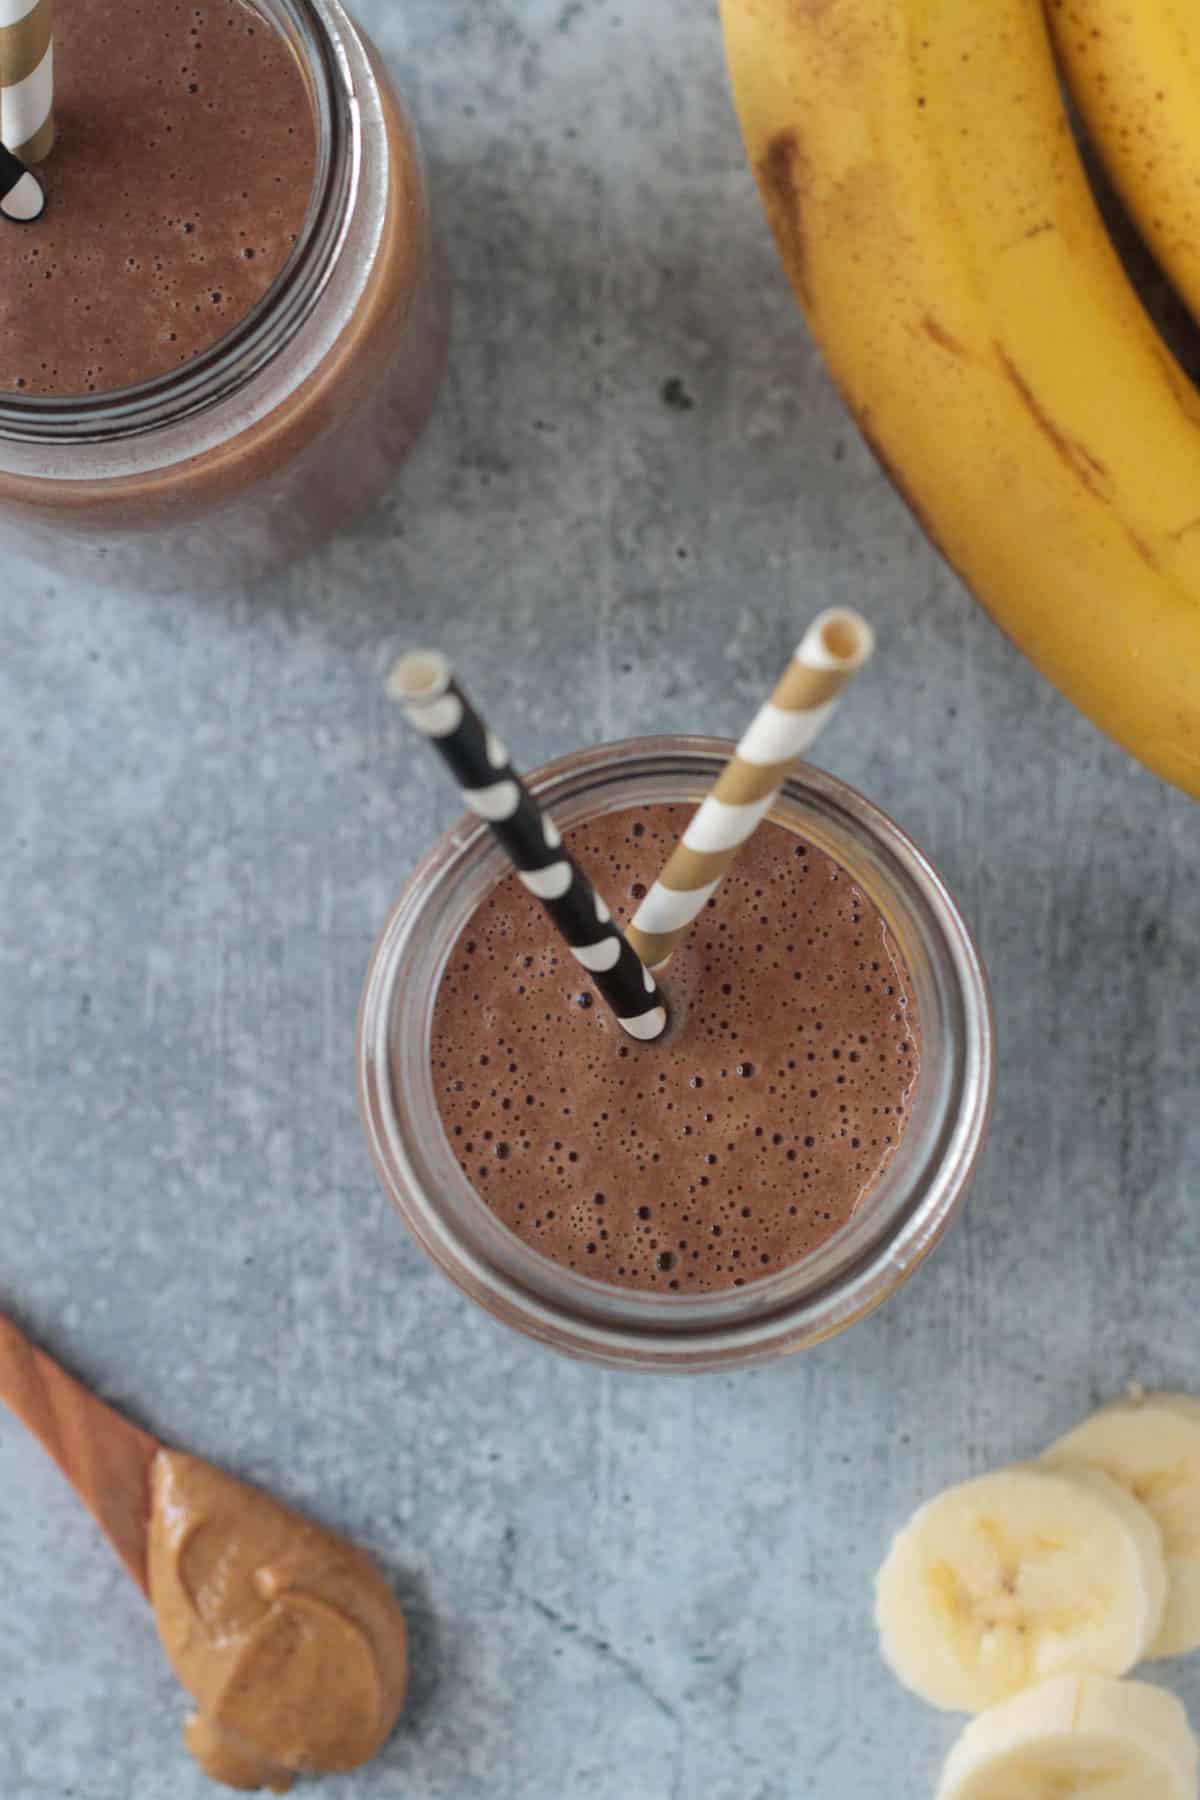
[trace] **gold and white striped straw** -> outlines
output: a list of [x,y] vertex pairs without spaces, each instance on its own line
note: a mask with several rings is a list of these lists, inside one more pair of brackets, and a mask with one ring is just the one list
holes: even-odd
[[844,687],[874,652],[874,633],[865,619],[851,609],[830,609],[816,616],[767,702],[761,707],[711,791],[692,818],[681,841],[640,906],[625,936],[647,968],[663,968],[721,881],[739,851],[771,807],[787,776],[834,712]]
[[39,163],[49,154],[54,142],[53,93],[53,0],[0,0],[0,141],[26,165]]

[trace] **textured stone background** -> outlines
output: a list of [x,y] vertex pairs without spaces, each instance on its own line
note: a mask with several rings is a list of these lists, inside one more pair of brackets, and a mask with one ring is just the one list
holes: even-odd
[[[1037,1447],[1130,1378],[1198,1387],[1197,814],[1095,735],[1012,651],[930,553],[842,416],[779,273],[734,131],[713,6],[688,0],[361,0],[361,11],[418,105],[459,284],[453,367],[434,426],[388,507],[264,591],[166,601],[93,593],[10,567],[0,590],[0,1299],[57,1354],[141,1420],[358,1535],[381,1557],[413,1612],[417,1676],[409,1718],[378,1766],[340,1785],[346,1800],[894,1800],[925,1795],[955,1727],[906,1698],[876,1660],[869,1583],[891,1529],[932,1488]],[[882,651],[818,755],[898,815],[942,867],[977,929],[995,982],[1002,1069],[991,1150],[964,1220],[901,1298],[844,1339],[768,1372],[682,1383],[575,1368],[500,1332],[428,1269],[377,1193],[354,1113],[351,1052],[357,993],[373,936],[402,877],[456,805],[440,774],[415,757],[380,682],[398,646],[437,638],[461,663],[525,763],[636,729],[736,731],[815,607],[851,599],[878,621]],[[0,1419],[0,1794],[7,1800],[196,1800],[209,1791],[176,1748],[182,1707],[137,1597],[41,1455]],[[1200,1713],[1200,1666],[1171,1672]]]

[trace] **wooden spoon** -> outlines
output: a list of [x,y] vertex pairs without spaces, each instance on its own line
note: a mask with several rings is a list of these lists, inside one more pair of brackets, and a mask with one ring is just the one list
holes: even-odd
[[41,1444],[77,1492],[135,1583],[147,1597],[147,1554],[151,1466],[161,1446],[67,1375],[52,1359],[39,1350],[7,1319],[0,1315],[0,1398]]

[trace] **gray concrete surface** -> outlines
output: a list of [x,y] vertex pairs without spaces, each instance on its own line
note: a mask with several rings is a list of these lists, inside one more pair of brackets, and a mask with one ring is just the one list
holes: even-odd
[[[265,591],[164,602],[65,587],[33,570],[6,570],[0,611],[0,1302],[100,1390],[147,1424],[356,1534],[380,1556],[412,1610],[414,1704],[381,1763],[329,1790],[352,1800],[919,1800],[955,1728],[906,1697],[876,1659],[869,1580],[893,1526],[935,1486],[1030,1451],[1131,1378],[1200,1388],[1195,1299],[1200,1281],[1196,813],[1095,735],[1001,639],[928,550],[846,421],[795,314],[740,157],[712,6],[663,0],[362,0],[362,11],[420,108],[459,286],[451,376],[434,427],[389,507]],[[978,930],[995,981],[1002,1068],[992,1146],[965,1218],[901,1298],[844,1339],[768,1372],[682,1383],[575,1368],[501,1332],[450,1291],[393,1223],[360,1143],[350,1073],[355,1007],[369,946],[398,882],[456,805],[439,772],[415,761],[380,681],[399,645],[437,638],[460,660],[525,762],[639,728],[735,730],[782,660],[806,614],[831,597],[856,601],[878,622],[882,651],[818,756],[900,816],[942,867]],[[182,1707],[140,1602],[47,1462],[0,1418],[0,1797],[13,1800],[199,1800],[208,1790],[177,1747]],[[1200,1666],[1167,1671],[1200,1718]]]

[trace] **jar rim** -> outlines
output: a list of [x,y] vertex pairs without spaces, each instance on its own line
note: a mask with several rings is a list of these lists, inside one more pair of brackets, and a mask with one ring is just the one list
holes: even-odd
[[[361,1114],[381,1182],[413,1236],[456,1285],[500,1320],[562,1351],[613,1366],[668,1369],[724,1368],[771,1359],[831,1335],[869,1312],[906,1279],[942,1235],[970,1184],[989,1124],[994,1076],[993,1029],[986,975],[970,931],[940,877],[900,827],[848,784],[806,764],[787,783],[772,817],[828,850],[871,895],[894,931],[918,991],[925,1040],[927,1008],[946,1028],[941,1067],[928,1076],[925,1052],[917,1104],[926,1114],[906,1154],[917,1112],[892,1161],[845,1227],[799,1264],[733,1289],[700,1294],[641,1294],[565,1270],[526,1245],[492,1215],[460,1170],[441,1129],[428,1068],[428,1032],[441,971],[466,918],[505,866],[481,821],[464,818],[430,848],[394,905],[371,959],[360,1009],[357,1068]],[[631,785],[684,783],[688,792],[641,794],[643,801],[699,799],[733,747],[723,740],[692,736],[625,740],[559,758],[527,779],[562,826],[639,801]],[[420,1049],[409,1048],[408,1087],[399,1103],[393,1088],[393,1030],[418,1032],[418,1010],[429,999]],[[586,804],[606,784],[610,805]],[[424,1070],[424,1094],[411,1087],[416,1069]]]
[[306,71],[316,130],[317,158],[312,194],[297,241],[279,274],[256,304],[212,345],[180,366],[140,383],[86,395],[27,396],[0,389],[0,442],[29,445],[108,445],[186,420],[238,395],[291,344],[312,314],[332,278],[348,232],[361,177],[362,151],[361,124],[336,4],[325,0],[255,0],[292,44]]

